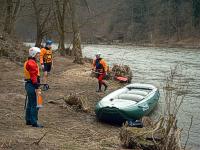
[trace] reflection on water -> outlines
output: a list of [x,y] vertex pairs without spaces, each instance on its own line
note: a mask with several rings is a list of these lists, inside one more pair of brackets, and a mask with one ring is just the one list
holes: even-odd
[[189,127],[191,115],[194,116],[192,128],[190,133],[190,137],[189,142],[194,148],[192,149],[199,149],[200,144],[200,116],[198,115],[200,112],[200,80],[200,60],[199,62],[200,54],[200,50],[189,49],[173,48],[161,48],[141,47],[125,46],[91,45],[84,45],[83,52],[84,56],[92,58],[95,56],[95,53],[101,51],[103,58],[105,58],[111,67],[115,63],[122,64],[126,64],[130,66],[133,71],[133,78],[132,82],[148,83],[157,86],[160,90],[161,95],[159,107],[158,105],[157,109],[160,110],[153,113],[158,115],[160,114],[163,100],[164,100],[163,93],[163,87],[165,83],[165,79],[171,68],[175,67],[178,63],[182,64],[182,71],[184,75],[185,81],[190,81],[190,86],[188,90],[188,94],[186,96],[178,117],[179,119],[179,127],[184,128],[183,136],[183,140],[185,140],[186,134]]

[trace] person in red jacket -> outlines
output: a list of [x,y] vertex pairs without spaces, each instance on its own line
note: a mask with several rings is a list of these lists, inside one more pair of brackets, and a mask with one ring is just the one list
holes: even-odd
[[93,61],[93,66],[92,70],[96,72],[94,73],[97,73],[98,84],[99,86],[97,87],[99,87],[97,91],[97,92],[101,92],[102,91],[101,88],[103,84],[104,86],[104,91],[106,91],[108,86],[103,80],[104,78],[107,74],[108,69],[108,65],[107,64],[103,58],[101,58],[101,54],[99,51],[96,55],[96,57]]
[[26,125],[31,125],[34,127],[42,128],[43,126],[39,124],[38,125],[37,119],[38,121],[38,114],[37,101],[37,97],[41,92],[40,88],[39,90],[40,82],[40,74],[38,65],[37,64],[38,59],[39,61],[40,55],[40,49],[36,47],[33,47],[29,49],[29,55],[28,59],[24,64],[24,77],[26,82],[25,85],[25,89],[27,93],[28,101],[26,108],[26,114],[25,118],[26,122]]

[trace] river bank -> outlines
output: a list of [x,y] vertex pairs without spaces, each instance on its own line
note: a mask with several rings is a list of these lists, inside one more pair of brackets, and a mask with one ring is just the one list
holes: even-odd
[[168,40],[161,42],[143,42],[143,41],[135,43],[127,42],[118,41],[118,40],[111,42],[97,42],[93,43],[93,42],[88,43],[86,42],[82,42],[84,46],[85,45],[91,44],[98,45],[110,45],[127,46],[138,46],[143,47],[166,48],[175,48],[192,49],[199,49],[200,47],[200,40],[197,38],[189,38],[191,39],[186,39],[178,41],[174,41],[172,40],[166,41]]
[[184,143],[186,139],[188,130],[190,125],[191,116],[194,116],[193,122],[190,133],[189,144],[193,147],[194,150],[199,149],[199,123],[200,125],[199,118],[199,87],[200,71],[199,66],[200,64],[199,59],[200,55],[200,51],[196,49],[169,48],[165,48],[143,47],[135,46],[103,45],[85,45],[83,49],[83,53],[85,57],[93,58],[96,52],[101,51],[103,58],[105,58],[111,67],[114,64],[124,64],[129,66],[133,72],[133,76],[132,83],[147,83],[152,84],[159,88],[161,93],[158,110],[155,111],[154,116],[159,117],[162,113],[165,106],[163,88],[165,85],[167,74],[168,76],[170,72],[170,68],[174,68],[177,64],[181,65],[180,71],[182,75],[180,76],[183,80],[183,86],[188,82],[190,86],[188,87],[187,94],[181,107],[180,112],[178,115],[178,127],[183,128],[182,135],[182,142]]
[[[200,47],[200,40],[197,38],[189,38],[191,39],[187,39],[178,41],[172,41],[154,42],[139,42],[135,43],[127,42],[117,41],[109,42],[111,41],[99,42],[84,42],[83,40],[82,44],[83,48],[85,45],[101,45],[118,46],[136,46],[143,47],[160,48],[174,48],[191,49],[199,49]],[[30,45],[33,46],[35,41],[24,41],[25,45],[30,46]],[[68,48],[69,46],[71,49],[72,44],[71,43],[67,43],[65,46]],[[55,44],[54,49],[57,49],[58,45],[59,44]]]
[[[54,64],[55,67],[50,76],[49,82],[50,88],[47,92],[43,92],[44,102],[44,108],[41,109],[39,113],[39,121],[44,125],[44,129],[37,129],[25,125],[24,116],[24,104],[25,94],[23,82],[19,82],[23,79],[23,68],[7,59],[0,58],[0,70],[1,74],[0,81],[0,91],[1,89],[0,97],[1,101],[0,110],[0,147],[3,149],[39,149],[74,149],[79,150],[92,149],[121,149],[119,138],[119,132],[120,128],[115,126],[98,122],[93,111],[96,103],[100,99],[108,93],[121,86],[116,83],[110,82],[108,91],[105,93],[96,93],[96,79],[89,76],[90,72],[90,64],[80,65],[72,63],[73,59],[56,56]],[[87,98],[87,102],[91,110],[91,113],[85,113],[79,110],[76,110],[66,105],[64,101],[61,98],[70,94],[71,93],[79,93],[78,96]],[[46,136],[37,144],[33,143],[38,141],[44,134]]]
[[[97,51],[102,52],[103,56],[111,66],[116,63],[129,65],[133,71],[133,78],[132,82],[147,83],[153,84],[159,88],[161,93],[159,108],[155,111],[154,116],[159,116],[162,111],[164,97],[162,91],[166,77],[165,75],[170,72],[170,67],[174,67],[177,63],[181,63],[183,67],[182,70],[186,76],[184,77],[184,81],[190,82],[188,93],[181,108],[181,112],[178,117],[178,124],[183,130],[183,143],[184,143],[190,123],[190,115],[194,116],[193,124],[191,127],[189,146],[194,147],[195,150],[199,148],[199,110],[198,106],[199,102],[199,58],[200,54],[198,50],[189,49],[167,48],[142,47],[110,45],[87,45],[83,47],[83,53],[85,57],[93,58]],[[47,103],[46,104],[48,112],[43,113],[47,109],[45,108],[41,110],[42,117],[45,121],[44,126],[49,125],[48,121],[57,122],[52,124],[51,128],[56,128],[56,124],[58,121],[58,129],[67,133],[58,137],[59,141],[62,136],[68,140],[73,141],[73,140],[69,138],[77,139],[73,137],[81,137],[81,131],[79,131],[79,127],[84,130],[87,125],[89,129],[94,129],[95,132],[90,133],[89,135],[94,134],[94,138],[102,141],[92,141],[93,145],[98,146],[97,150],[102,148],[101,142],[105,141],[107,142],[105,137],[106,131],[109,131],[109,136],[114,136],[114,138],[108,140],[113,140],[107,144],[111,144],[111,149],[116,149],[120,147],[118,137],[119,127],[110,126],[96,122],[94,114],[88,115],[84,113],[75,111],[65,107],[63,100],[58,100],[57,104]],[[56,65],[52,75],[50,77],[52,81],[51,83],[52,89],[44,94],[51,101],[73,92],[82,93],[81,95],[88,97],[88,104],[94,108],[95,104],[104,94],[98,94],[95,92],[96,84],[96,80],[88,77],[88,75],[91,65],[87,64],[83,66],[73,64],[71,58],[67,58],[56,56],[55,61]],[[2,74],[1,81],[2,101],[1,112],[3,121],[1,121],[2,127],[2,137],[6,135],[5,129],[9,129],[10,132],[16,131],[12,128],[10,130],[10,123],[13,127],[17,122],[16,130],[21,133],[21,129],[27,131],[23,122],[24,89],[22,83],[16,82],[12,79],[23,79],[23,68],[5,59],[3,59],[0,66]],[[29,135],[30,139],[35,140],[43,135],[46,132],[39,132],[40,134],[33,137]],[[76,148],[76,143],[74,149],[86,148],[86,145],[80,145],[85,142],[78,142],[78,148]],[[54,111],[56,115],[52,115],[53,119],[46,119],[47,114],[52,114]],[[7,139],[6,137],[7,142],[0,142],[10,146],[7,140],[12,138],[11,133]],[[104,136],[105,140],[95,136],[97,135]],[[73,134],[73,136],[65,135],[73,132],[78,132]],[[63,148],[61,143],[58,144],[58,148]],[[71,132],[68,132],[67,128],[73,128]],[[50,147],[54,141],[53,140],[48,143]],[[15,98],[17,93],[22,98]],[[12,108],[15,103],[13,101],[17,101],[18,104]],[[74,144],[67,142],[63,142],[67,145]],[[55,130],[51,130],[50,134],[54,134],[51,132],[58,132]],[[15,109],[17,113],[21,115],[19,116],[15,115]],[[31,141],[25,145],[31,146]],[[11,106],[8,99],[12,101]],[[108,92],[112,92],[112,88],[108,91]],[[52,137],[55,141],[56,136]],[[65,112],[67,108],[67,113],[65,116]],[[117,87],[114,85],[113,90]],[[13,124],[11,120],[15,120]],[[87,140],[85,136],[83,140]],[[70,118],[68,121],[68,114]],[[63,130],[59,128],[66,128]],[[35,132],[33,130],[30,134]],[[67,124],[71,121],[70,125]],[[47,134],[42,141],[46,138]],[[8,116],[11,118],[6,118]],[[115,148],[112,147],[113,144]]]

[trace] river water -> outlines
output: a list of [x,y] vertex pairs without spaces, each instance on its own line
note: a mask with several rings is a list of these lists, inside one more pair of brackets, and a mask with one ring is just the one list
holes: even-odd
[[[191,115],[193,115],[193,125],[192,123],[189,139],[189,146],[191,146],[195,149],[200,149],[200,87],[200,50],[194,49],[170,48],[160,48],[144,47],[128,46],[88,45],[83,45],[83,55],[90,58],[94,58],[95,52],[101,52],[103,57],[108,63],[111,67],[115,63],[120,64],[129,65],[133,72],[133,76],[132,83],[136,82],[139,83],[148,83],[157,86],[160,90],[161,95],[160,100],[158,107],[163,107],[164,99],[163,91],[163,87],[165,84],[167,74],[170,72],[170,68],[174,68],[178,63],[181,64],[182,68],[183,79],[189,83],[188,93],[185,98],[181,108],[179,112],[178,119],[178,126],[184,129],[182,136],[184,144],[185,140],[186,142],[187,132],[190,126],[191,119]],[[160,115],[162,108],[159,109],[154,112],[154,114]]]
[[[185,98],[181,108],[179,112],[178,119],[178,127],[183,128],[182,137],[183,144],[186,140],[187,132],[190,126],[191,118],[190,120],[192,114],[193,118],[193,122],[191,128],[189,137],[188,146],[195,150],[200,149],[200,86],[200,50],[196,49],[170,48],[139,47],[135,46],[127,46],[105,45],[83,45],[83,55],[90,58],[94,58],[94,57],[97,52],[101,52],[103,57],[108,63],[111,67],[114,63],[119,64],[129,65],[133,72],[133,76],[132,83],[145,83],[152,84],[159,88],[161,94],[160,101],[158,107],[154,112],[155,115],[160,116],[162,111],[162,108],[164,104],[164,100],[163,87],[165,84],[167,74],[170,72],[170,68],[174,68],[178,63],[182,65],[182,73],[184,76],[184,80],[189,82],[189,86],[188,93]],[[25,43],[28,45],[33,46],[33,43]],[[56,49],[58,45],[54,45],[53,48]]]

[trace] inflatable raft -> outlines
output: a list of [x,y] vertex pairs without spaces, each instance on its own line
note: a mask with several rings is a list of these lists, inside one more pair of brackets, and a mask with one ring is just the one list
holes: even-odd
[[126,121],[133,121],[139,119],[145,115],[148,115],[153,109],[156,105],[159,99],[160,93],[159,95],[159,91],[155,86],[148,84],[142,84],[137,83],[133,84],[130,84],[109,94],[97,103],[95,108],[95,112],[98,119],[104,121],[118,123],[122,123]]

